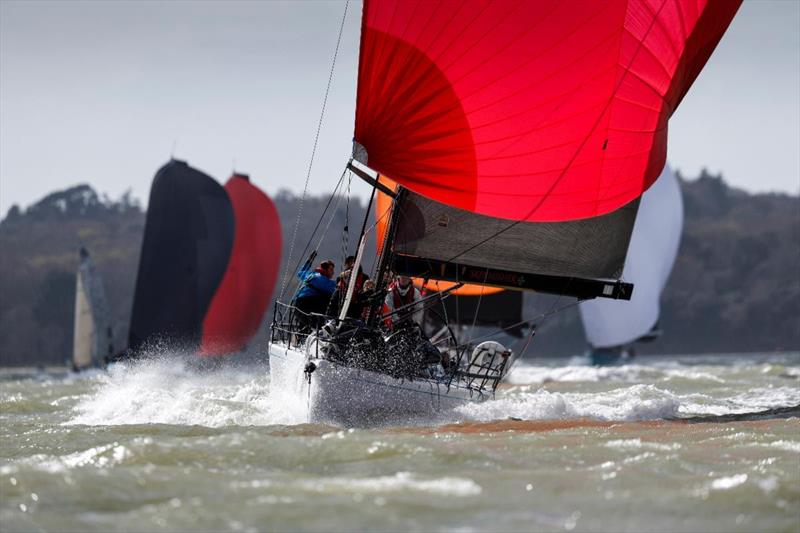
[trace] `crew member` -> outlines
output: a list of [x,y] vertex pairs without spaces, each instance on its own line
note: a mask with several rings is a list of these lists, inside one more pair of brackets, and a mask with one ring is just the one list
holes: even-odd
[[[336,289],[330,300],[327,312],[328,315],[338,317],[340,311],[345,301],[352,271],[355,261],[355,256],[348,256],[345,260],[345,270],[341,273],[337,279]],[[364,284],[369,278],[359,264],[358,273],[355,282],[350,305],[347,315],[347,318],[357,319],[361,317],[365,302],[363,297],[364,293]]]
[[322,320],[318,317],[309,316],[313,313],[322,315],[326,312],[330,299],[336,288],[336,282],[332,279],[335,272],[335,265],[332,260],[322,261],[316,269],[309,271],[306,267],[296,274],[302,281],[300,289],[295,300],[295,306],[298,311],[297,319],[301,332],[306,332],[313,327],[317,327]]
[[[388,293],[385,299],[384,314],[386,316],[385,323],[390,329],[398,329],[415,322],[419,324],[422,317],[422,311],[419,305],[411,305],[421,300],[421,295],[418,289],[414,286],[410,277],[406,276],[397,276],[394,282],[390,285]],[[397,310],[401,311],[394,313]]]

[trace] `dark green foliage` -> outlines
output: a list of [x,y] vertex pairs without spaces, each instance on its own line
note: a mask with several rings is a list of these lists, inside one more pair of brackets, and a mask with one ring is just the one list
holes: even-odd
[[42,283],[42,287],[33,304],[33,316],[37,324],[41,327],[62,324],[64,316],[69,315],[73,310],[76,291],[76,282],[74,274],[58,270],[54,270],[47,273]]
[[[704,173],[696,180],[683,182],[686,225],[677,263],[662,299],[663,338],[638,350],[643,353],[680,353],[800,350],[800,198],[781,194],[751,195],[727,186],[721,178]],[[87,246],[105,283],[116,347],[125,346],[139,251],[144,225],[144,213],[128,193],[116,201],[101,197],[86,184],[52,194],[23,211],[14,205],[0,224],[0,365],[62,364],[71,354],[75,281],[79,245]],[[540,356],[578,354],[586,347],[576,308],[572,307],[544,320],[528,354]],[[343,199],[335,210],[327,236],[320,243],[317,261],[333,259],[340,270],[344,256],[354,253],[366,206],[352,198],[348,207]],[[329,198],[324,196],[306,198],[291,262],[292,268],[306,258],[300,256]],[[276,195],[275,200],[283,225],[282,269],[286,264],[300,199],[285,190]],[[572,299],[527,294],[526,318],[571,304]],[[268,317],[253,345],[263,347],[266,341]],[[370,241],[364,264],[368,271],[374,259],[374,241]],[[351,229],[346,247],[341,234],[346,224]],[[292,272],[286,292],[290,295],[295,285]],[[281,290],[283,274],[274,293]]]
[[74,312],[75,273],[79,262],[78,251],[81,244],[88,248],[99,271],[103,276],[111,311],[110,322],[113,328],[115,346],[124,346],[144,220],[144,216],[138,204],[127,194],[117,201],[101,198],[89,185],[81,185],[49,195],[24,211],[14,206],[0,225],[0,365],[61,364],[71,356]]

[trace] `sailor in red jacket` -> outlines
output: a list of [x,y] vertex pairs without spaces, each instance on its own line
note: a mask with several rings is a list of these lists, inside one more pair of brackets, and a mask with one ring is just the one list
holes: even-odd
[[[415,305],[410,305],[421,299],[420,291],[414,286],[410,277],[406,276],[397,276],[394,282],[390,285],[388,293],[385,299],[383,310],[383,315],[392,315],[385,318],[385,325],[391,329],[395,329],[411,322],[421,323],[422,315],[422,311],[421,306]],[[395,314],[391,314],[396,310],[402,308],[403,310]]]

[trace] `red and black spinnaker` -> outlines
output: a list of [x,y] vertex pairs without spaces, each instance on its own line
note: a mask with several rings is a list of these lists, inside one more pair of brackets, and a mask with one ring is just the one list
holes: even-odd
[[247,176],[234,174],[224,188],[212,178],[181,161],[171,160],[156,173],[151,190],[130,325],[128,357],[137,357],[151,351],[169,350],[208,356],[217,356],[243,350],[256,333],[272,294],[280,262],[281,238],[280,222],[274,204],[263,192],[250,183]]

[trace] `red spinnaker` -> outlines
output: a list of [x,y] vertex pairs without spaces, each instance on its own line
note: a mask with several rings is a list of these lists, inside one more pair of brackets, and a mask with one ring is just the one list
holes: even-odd
[[230,261],[221,283],[214,296],[203,322],[202,345],[197,353],[202,356],[214,356],[242,350],[256,333],[269,303],[279,272],[281,248],[281,228],[278,213],[271,199],[259,189],[250,183],[247,176],[235,174],[226,182],[225,188],[233,206],[235,221],[235,236]]
[[494,217],[533,221],[564,221],[606,214],[637,198],[657,177],[665,164],[668,120],[710,56],[740,6],[740,0],[364,0],[355,131],[355,140],[366,148],[369,166],[405,186],[436,201]]

